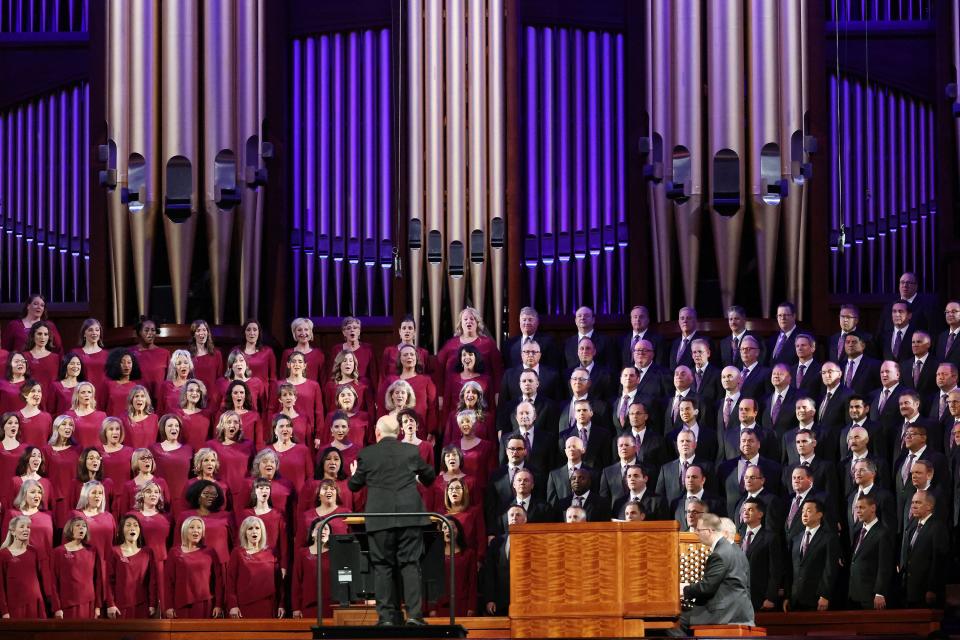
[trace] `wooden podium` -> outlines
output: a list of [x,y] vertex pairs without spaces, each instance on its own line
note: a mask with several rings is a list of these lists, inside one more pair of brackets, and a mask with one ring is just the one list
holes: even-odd
[[548,637],[642,637],[648,627],[671,627],[680,612],[680,584],[699,579],[698,572],[706,555],[695,534],[681,533],[676,521],[529,524],[510,527],[511,635],[517,638]]

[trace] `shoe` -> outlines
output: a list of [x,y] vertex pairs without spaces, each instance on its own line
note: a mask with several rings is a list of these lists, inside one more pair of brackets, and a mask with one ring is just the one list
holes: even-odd
[[390,620],[386,620],[380,619],[376,624],[376,626],[396,626],[394,622]]
[[406,621],[406,626],[427,626],[427,623],[421,618],[408,618]]

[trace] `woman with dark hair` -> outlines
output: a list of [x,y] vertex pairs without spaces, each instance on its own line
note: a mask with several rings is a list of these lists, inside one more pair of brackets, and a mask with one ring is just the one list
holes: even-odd
[[274,388],[277,380],[276,365],[276,357],[272,349],[263,345],[263,331],[258,319],[248,319],[243,326],[244,343],[241,350],[251,371],[253,376],[261,381],[268,390]]
[[4,619],[43,619],[47,617],[43,594],[53,590],[53,580],[48,563],[42,560],[36,548],[30,544],[31,532],[31,519],[25,516],[17,516],[10,521],[6,537],[0,548],[0,615]]
[[179,408],[173,411],[180,417],[183,428],[183,440],[194,449],[202,448],[210,438],[211,428],[211,416],[208,405],[208,387],[201,381],[194,379],[189,379],[181,389],[178,402]]
[[[444,539],[444,576],[447,582],[450,575],[450,553],[453,549],[456,601],[455,616],[474,616],[477,599],[478,563],[475,553],[465,541],[464,533],[457,520],[453,520],[453,533],[446,523],[439,525]],[[441,588],[437,599],[426,606],[431,617],[446,616],[450,614],[449,588]]]
[[[318,448],[319,436],[315,431],[314,420],[315,416],[311,413],[305,414],[298,411],[296,407],[297,401],[297,388],[289,382],[281,382],[278,387],[279,404],[278,413],[285,415],[291,420],[294,431],[294,439],[299,442],[312,445],[314,448]],[[261,449],[266,443],[258,443],[257,449]]]
[[102,462],[104,477],[111,480],[115,489],[120,493],[124,484],[131,478],[131,464],[134,448],[125,445],[125,434],[122,421],[115,417],[108,417],[102,422],[99,438],[101,444]]
[[342,387],[347,386],[353,388],[359,399],[356,407],[370,413],[374,412],[373,398],[372,397],[374,389],[366,378],[360,377],[357,356],[353,351],[343,350],[338,352],[334,360],[329,378],[325,382],[323,388],[323,407],[333,407],[336,403],[336,397]]
[[223,488],[218,483],[204,479],[196,482],[188,488],[186,498],[188,504],[191,508],[183,513],[180,518],[180,525],[174,531],[174,548],[181,543],[182,525],[192,517],[199,517],[204,522],[206,546],[215,552],[220,564],[225,565],[229,560],[233,538],[233,524],[231,516],[224,508],[226,503]]
[[148,447],[157,442],[158,436],[158,417],[154,410],[150,397],[145,387],[141,385],[134,385],[128,396],[126,413],[123,417],[123,424],[126,442],[133,448],[143,448]]
[[[26,445],[21,443],[19,413],[8,412],[0,415],[0,426],[3,432],[3,437],[0,441],[0,478],[9,478],[13,476]],[[9,485],[3,484],[0,488],[0,502],[5,503],[9,501]]]
[[440,414],[441,424],[446,425],[451,414],[456,412],[462,388],[467,384],[472,382],[480,386],[489,405],[492,397],[493,385],[481,352],[473,344],[466,344],[459,349],[453,373],[445,379],[442,407]]
[[74,419],[75,429],[74,435],[78,443],[85,447],[100,445],[99,435],[103,422],[107,417],[106,413],[97,409],[97,405],[94,386],[89,382],[82,382],[75,388],[71,408],[67,413]]
[[361,511],[363,504],[359,499],[366,495],[363,490],[355,496],[348,487],[348,480],[347,467],[340,451],[336,447],[330,446],[321,451],[317,454],[314,472],[314,479],[309,481],[298,495],[297,514],[316,506],[317,495],[319,487],[321,481],[327,479],[334,481],[338,489],[338,496],[341,504],[349,510]]
[[53,588],[49,594],[54,617],[58,619],[95,619],[100,617],[103,600],[103,588],[104,582],[102,557],[89,542],[89,531],[87,522],[80,516],[69,519],[63,529],[63,544],[53,550],[51,563],[53,578]]
[[35,480],[25,480],[11,503],[11,507],[4,511],[2,531],[9,531],[10,522],[19,515],[29,518],[31,531],[31,543],[37,550],[43,562],[48,562],[53,548],[54,530],[54,523],[50,513],[41,508],[44,496],[44,490],[41,484]]
[[246,362],[246,358],[239,349],[233,349],[228,356],[224,376],[218,380],[216,390],[216,399],[223,399],[223,404],[230,407],[231,403],[227,397],[228,389],[232,382],[238,381],[245,383],[251,409],[263,416],[268,407],[267,390],[263,383],[258,379],[252,377],[252,372]]
[[343,337],[343,342],[332,345],[327,355],[328,359],[334,359],[344,352],[352,353],[356,360],[356,368],[359,378],[365,381],[371,392],[376,389],[380,382],[379,364],[374,355],[374,349],[371,344],[361,341],[362,322],[359,318],[351,316],[345,316],[341,323],[341,333]]
[[136,325],[136,332],[138,343],[130,350],[135,354],[140,366],[142,384],[146,386],[152,397],[156,397],[167,370],[170,357],[170,352],[163,348],[158,347],[155,343],[158,333],[158,327],[156,321],[142,315]]
[[[478,362],[483,362],[489,370],[490,380],[494,381],[494,393],[497,389],[497,385],[503,374],[502,360],[496,342],[489,334],[478,311],[472,307],[467,306],[460,312],[459,321],[454,330],[454,336],[447,341],[437,354],[439,380],[438,388],[444,398],[449,396],[456,399],[456,391],[449,394],[445,383],[454,379],[459,367],[463,366],[461,347],[472,346]],[[484,373],[481,369],[477,373]]]
[[172,527],[172,519],[169,513],[164,512],[168,505],[164,500],[161,487],[154,481],[149,481],[141,486],[134,499],[134,507],[129,513],[137,517],[141,527],[141,537],[146,547],[150,549],[158,564],[165,561]]
[[[437,396],[437,388],[432,378],[424,372],[423,364],[420,358],[420,351],[417,347],[407,344],[401,344],[398,349],[398,356],[396,367],[391,370],[391,375],[385,376],[376,397],[380,399],[385,397],[387,387],[397,380],[403,380],[413,389],[416,399],[415,408],[420,415],[425,417],[424,432],[421,437],[427,439],[439,437],[439,420]],[[381,415],[386,413],[385,407],[381,407]]]
[[[87,380],[93,383],[97,389],[101,389],[106,378],[106,366],[108,354],[102,342],[102,328],[100,322],[94,318],[88,318],[83,323],[80,330],[79,348],[74,352],[80,357]],[[101,402],[105,404],[105,398],[100,398]]]
[[21,389],[24,406],[18,413],[20,421],[20,430],[21,439],[24,443],[41,446],[48,441],[52,432],[52,416],[41,408],[44,396],[44,389],[39,382],[32,380],[27,380]]
[[30,373],[26,356],[20,352],[11,352],[7,361],[4,379],[0,381],[0,412],[17,411],[23,407],[23,399],[21,395],[22,387],[29,377]]
[[[345,467],[350,468],[351,463],[355,460],[363,446],[363,436],[366,432],[351,428],[348,415],[344,412],[338,411],[328,417],[332,436],[329,446],[338,449]],[[360,440],[353,440],[356,436]]]
[[195,367],[190,352],[182,348],[173,352],[170,357],[165,378],[158,386],[155,396],[157,400],[157,405],[162,413],[175,411],[179,406],[179,401],[182,391],[189,380],[195,378]]
[[257,453],[250,464],[248,477],[242,478],[233,485],[235,511],[237,515],[241,514],[244,508],[255,506],[251,501],[256,498],[253,494],[254,484],[257,480],[268,480],[271,484],[270,499],[273,506],[285,519],[293,510],[293,503],[295,491],[291,482],[280,475],[280,458],[274,449],[266,448]]
[[425,501],[428,507],[434,510],[441,510],[443,507],[447,484],[454,480],[460,480],[469,485],[470,493],[476,493],[476,484],[473,478],[469,478],[462,468],[463,460],[463,452],[455,445],[447,445],[441,451],[439,464],[440,470],[435,481],[430,487],[429,499]]
[[211,327],[204,319],[196,319],[190,326],[191,335],[187,348],[192,358],[195,378],[201,380],[208,389],[215,388],[216,382],[224,375],[224,363],[222,353],[215,347]]
[[[216,452],[220,467],[219,476],[225,483],[225,489],[234,487],[242,481],[249,468],[250,461],[254,453],[252,442],[245,436],[241,418],[235,411],[226,411],[221,415],[216,428],[215,438],[207,443],[208,447]],[[246,502],[244,498],[239,506]]]
[[116,520],[113,515],[107,508],[105,492],[102,483],[93,480],[84,484],[74,511],[71,515],[82,518],[87,522],[89,535],[89,544],[96,549],[100,557],[106,559],[116,535],[117,527]]
[[78,458],[76,475],[71,485],[70,496],[68,502],[69,506],[75,509],[80,499],[82,491],[86,483],[95,480],[103,484],[104,492],[104,510],[110,510],[114,494],[114,485],[112,480],[105,477],[102,462],[102,453],[97,447],[85,447]]
[[[273,500],[273,488],[279,488],[290,489],[283,484],[282,478],[258,476],[250,484],[250,488],[247,507],[238,512],[236,519],[241,522],[250,517],[259,517],[266,527],[266,544],[273,551],[279,562],[282,575],[286,577],[290,563],[287,527],[284,507],[290,494],[282,498],[281,504],[275,504]],[[261,466],[255,457],[254,468]],[[275,469],[275,460],[271,460],[268,464],[273,464]],[[266,450],[260,453],[274,453]]]
[[263,521],[258,516],[248,516],[239,524],[238,545],[231,554],[226,571],[226,589],[225,604],[230,618],[282,618],[285,612],[283,606],[284,599],[283,578],[280,565],[275,553],[267,544],[267,532]]
[[[111,415],[117,416],[124,415],[130,393],[133,387],[141,381],[142,376],[139,362],[136,355],[131,350],[120,348],[110,351],[106,364],[105,372],[106,378],[103,383],[99,396],[106,402],[106,411]],[[143,384],[148,394],[152,395],[149,385]]]
[[42,449],[29,445],[24,448],[17,465],[14,477],[10,480],[9,496],[16,496],[23,484],[28,480],[33,480],[39,483],[43,489],[43,499],[40,508],[48,512],[55,503],[55,495],[52,483],[46,476],[46,468]]
[[223,617],[224,567],[215,551],[205,543],[206,527],[204,519],[199,516],[191,516],[184,519],[177,532],[178,541],[170,551],[164,565],[162,605],[165,618],[186,618],[198,619]]
[[434,466],[434,449],[432,443],[421,439],[418,435],[422,422],[421,418],[414,409],[404,409],[397,414],[398,422],[402,430],[401,441],[417,446],[421,457],[428,465]]
[[50,330],[50,324],[44,321],[38,321],[30,328],[24,350],[24,355],[27,359],[32,378],[42,384],[45,392],[52,389],[52,384],[56,380],[59,369],[60,353],[62,345],[54,343]]
[[[339,489],[335,480],[325,479],[319,482],[315,503],[312,507],[302,512],[297,519],[294,545],[298,547],[303,546],[310,530],[310,524],[318,519],[337,513],[350,513],[350,510],[342,506],[339,501]],[[333,534],[348,534],[348,527],[344,518],[333,519],[328,523]]]
[[118,537],[118,544],[112,547],[106,558],[107,573],[105,600],[107,617],[115,619],[153,618],[158,610],[159,604],[159,566],[150,548],[145,548],[139,518],[134,514],[126,514],[120,521]]
[[[370,414],[360,409],[359,405],[360,399],[355,388],[349,385],[341,385],[337,390],[337,394],[335,398],[334,410],[327,414],[325,421],[329,426],[336,415],[343,415],[347,421],[349,432],[348,439],[360,447],[364,446],[367,436],[372,430]],[[317,437],[324,447],[334,441],[330,438],[321,438]]]
[[159,441],[148,448],[154,455],[156,467],[156,474],[167,482],[172,502],[168,506],[176,518],[183,507],[183,498],[190,471],[193,465],[194,450],[188,445],[182,444],[179,440],[182,428],[181,419],[173,414],[166,414],[159,419]]
[[196,451],[193,457],[192,477],[187,481],[185,492],[181,498],[185,506],[189,508],[189,501],[186,496],[190,494],[192,486],[203,480],[216,484],[220,489],[221,498],[229,511],[232,506],[232,498],[230,492],[230,485],[222,478],[222,469],[219,455],[216,450],[211,447],[205,447]]
[[71,408],[73,392],[79,383],[87,380],[83,360],[77,352],[69,352],[62,357],[58,374],[58,379],[51,384],[49,392],[44,395],[44,409],[53,415],[59,415],[66,412]]
[[[324,420],[322,393],[320,385],[314,380],[307,377],[307,364],[304,354],[299,351],[291,351],[284,360],[286,377],[283,382],[294,387],[296,395],[294,407],[298,413],[307,417],[308,424],[312,424],[312,433],[316,439],[316,433],[324,433]],[[313,446],[314,442],[310,442],[309,446]],[[319,354],[319,349],[313,351]],[[275,400],[275,406],[279,405]]]
[[[490,472],[497,466],[497,446],[490,440],[480,438],[476,431],[478,420],[477,412],[472,409],[464,409],[457,412],[454,417],[459,428],[460,437],[449,440],[451,444],[459,448],[462,453],[462,471],[475,480],[478,488],[481,492],[486,488]],[[462,396],[470,397],[469,387],[465,387]]]
[[471,497],[474,493],[467,478],[454,478],[447,483],[442,502],[435,506],[435,510],[439,511],[453,518],[461,526],[465,547],[472,551],[475,557],[480,561],[484,559],[486,548],[486,531],[481,502],[473,503]]
[[[295,555],[292,583],[292,617],[296,619],[317,617],[318,600],[317,587],[317,556],[321,555],[321,571],[324,576],[329,576],[329,550],[327,545],[330,535],[329,525],[321,529],[321,519],[316,519],[310,525],[307,540],[308,546],[299,547]],[[325,589],[324,594],[322,615],[329,618],[333,615],[330,589]]]
[[[413,316],[408,314],[401,319],[398,330],[399,343],[388,345],[382,352],[379,369],[382,374],[382,378],[398,370],[399,365],[398,360],[399,351],[407,345],[415,347],[417,354],[417,361],[422,365],[424,374],[430,375],[435,372],[435,364],[428,351],[422,347],[416,346],[417,334],[417,328]],[[379,402],[383,394],[378,392],[377,398]],[[381,386],[384,380],[381,379]]]
[[53,421],[53,432],[47,445],[44,449],[44,458],[47,469],[47,476],[53,486],[51,510],[57,527],[62,527],[74,505],[69,502],[73,480],[76,475],[81,449],[73,437],[74,427],[73,419],[67,415],[60,415]]
[[257,449],[261,448],[265,440],[260,414],[253,410],[251,393],[246,383],[234,379],[226,388],[221,409],[221,416],[228,411],[236,414],[240,419],[242,431],[255,445]]
[[293,441],[293,430],[291,420],[282,414],[277,414],[273,421],[273,440],[268,447],[277,453],[279,460],[279,468],[281,475],[292,484],[296,492],[300,492],[313,474],[313,456],[311,452],[305,445]]
[[291,323],[291,333],[296,343],[294,347],[286,349],[281,354],[280,362],[289,364],[289,358],[292,353],[299,353],[303,355],[305,368],[304,375],[311,381],[319,382],[325,373],[325,356],[322,350],[313,348],[311,344],[314,338],[314,323],[307,317],[297,317]]
[[56,327],[48,318],[46,300],[41,293],[33,293],[28,296],[23,308],[20,318],[11,320],[3,330],[3,348],[11,352],[24,350],[30,330],[34,324],[40,321],[46,321],[48,325],[52,342],[58,347],[54,350],[59,352],[63,342]]

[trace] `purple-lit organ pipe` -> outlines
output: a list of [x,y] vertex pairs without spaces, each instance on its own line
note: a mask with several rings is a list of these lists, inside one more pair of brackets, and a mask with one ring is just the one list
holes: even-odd
[[[527,235],[524,248],[525,265],[528,272],[530,301],[531,307],[536,305],[538,266],[540,258],[540,224],[543,214],[540,204],[539,194],[541,187],[539,172],[541,164],[539,134],[540,117],[538,83],[541,71],[540,62],[536,54],[538,48],[537,29],[529,25],[525,31],[527,57],[525,85],[526,89],[526,127],[527,161],[526,165],[527,211]],[[543,158],[543,164],[549,163],[549,158]]]
[[586,121],[582,124],[587,130],[587,178],[587,209],[588,213],[587,236],[588,263],[591,275],[592,309],[601,309],[599,286],[601,263],[599,257],[602,248],[600,198],[600,143],[597,123],[600,116],[599,105],[599,55],[596,31],[589,31],[586,38]]
[[876,186],[875,179],[876,165],[875,94],[873,86],[866,86],[865,91],[865,131],[864,152],[865,170],[864,185],[866,196],[864,212],[864,221],[865,227],[864,240],[866,247],[866,276],[861,285],[861,291],[873,293],[876,280],[873,276],[872,267],[875,263],[876,247],[876,201],[874,197]]
[[[332,151],[333,173],[332,243],[331,250],[334,264],[335,310],[336,315],[342,315],[343,285],[343,265],[345,254],[345,223],[346,207],[345,156],[344,129],[345,125],[343,104],[345,87],[344,72],[344,39],[342,34],[336,33],[333,40],[333,129],[334,135]],[[354,111],[349,115],[355,115]]]
[[487,157],[488,149],[487,128],[488,86],[487,82],[485,4],[484,0],[469,0],[467,22],[467,65],[468,71],[467,104],[467,127],[468,201],[467,205],[469,220],[467,228],[466,248],[470,278],[471,297],[473,305],[483,315],[486,308],[486,261],[488,237],[487,229],[488,187]]
[[487,12],[488,18],[489,93],[488,100],[489,134],[487,147],[488,151],[489,182],[488,229],[489,234],[494,326],[498,346],[503,336],[502,325],[503,321],[506,259],[505,226],[505,206],[506,178],[504,142],[506,138],[504,60],[505,53],[503,0],[488,0]]
[[302,124],[304,141],[302,170],[305,176],[303,184],[304,192],[302,196],[301,241],[304,256],[294,255],[294,259],[298,264],[303,260],[306,295],[306,307],[308,315],[314,315],[315,256],[317,252],[316,216],[317,212],[318,154],[316,83],[323,74],[317,72],[317,39],[308,37],[302,44],[304,56],[303,69],[304,120]]
[[[362,224],[360,245],[366,295],[364,315],[372,315],[375,288],[374,273],[378,258],[376,242],[377,230],[377,218],[376,141],[380,134],[375,128],[376,91],[375,86],[377,62],[375,32],[371,30],[363,31],[362,52],[363,61],[362,68],[362,107],[363,129],[361,133],[363,138],[362,153]],[[355,313],[360,314],[355,308]]]
[[405,42],[407,51],[406,64],[407,89],[406,94],[406,125],[408,137],[408,156],[406,164],[408,187],[407,215],[408,219],[408,268],[413,315],[417,328],[421,327],[423,279],[424,214],[424,116],[423,83],[424,76],[423,59],[423,19],[422,0],[410,0],[406,5],[406,21]]
[[[384,315],[391,315],[391,303],[393,267],[393,215],[393,189],[392,132],[391,107],[392,102],[391,85],[391,45],[390,30],[382,29],[379,33],[378,106],[379,126],[379,143],[377,148],[379,163],[379,199],[378,203],[379,223],[379,261],[381,272],[381,287]],[[368,312],[374,316],[372,307]]]
[[848,127],[852,130],[850,154],[851,166],[851,194],[853,198],[853,241],[851,247],[851,255],[854,264],[851,273],[853,290],[860,291],[862,286],[863,244],[861,233],[864,221],[864,213],[863,208],[864,198],[860,195],[864,193],[863,176],[863,131],[862,116],[864,111],[862,98],[863,92],[863,85],[858,83],[853,86],[853,105],[851,111],[851,120]]
[[[614,234],[614,160],[613,127],[615,126],[612,101],[616,98],[612,75],[614,65],[611,34],[603,33],[600,38],[600,87],[601,155],[602,186],[601,201],[601,239],[603,251],[604,282],[610,283],[613,279],[614,250],[616,246]],[[602,313],[612,313],[614,287],[604,285],[602,303],[600,307]]]
[[616,221],[615,232],[615,240],[617,247],[619,281],[618,306],[610,312],[625,313],[627,301],[627,264],[628,234],[626,195],[626,154],[625,145],[626,135],[625,112],[626,99],[625,94],[625,46],[623,34],[616,34],[615,57],[616,62],[614,76],[616,85],[615,106],[615,158],[616,182],[615,217]]
[[49,159],[47,155],[46,138],[46,118],[45,101],[41,99],[36,102],[36,122],[34,126],[34,137],[36,141],[36,171],[35,175],[37,196],[36,203],[37,208],[36,231],[36,255],[38,290],[48,295],[53,273],[52,270],[45,270],[46,249],[49,231],[44,212],[48,209],[50,200],[48,196],[46,179],[47,173],[44,169],[49,167]]
[[76,86],[71,89],[71,116],[70,144],[71,182],[72,192],[76,196],[71,198],[70,217],[70,253],[73,294],[69,297],[71,302],[78,302],[78,294],[80,286],[80,281],[81,213],[81,203],[84,189],[81,176],[83,148],[81,150],[82,132],[84,124],[81,119],[82,115],[80,87]]
[[587,153],[585,126],[585,103],[584,36],[582,30],[575,30],[573,51],[574,81],[572,98],[574,105],[573,114],[574,138],[574,196],[573,251],[576,273],[576,288],[575,305],[583,304],[585,300],[585,262],[587,251],[586,167],[584,160]]
[[[544,268],[545,309],[554,308],[553,291],[556,252],[555,248],[554,219],[557,214],[555,206],[555,178],[554,161],[555,157],[554,138],[556,132],[554,116],[555,104],[554,45],[554,31],[550,28],[544,28],[542,32],[542,46],[539,52],[540,60],[535,49],[528,54],[528,67],[532,59],[538,67],[533,75],[535,88],[537,76],[543,77],[542,90],[543,107],[540,117],[542,124],[542,162],[537,162],[543,169],[541,189],[542,207],[539,213],[542,229],[539,235],[539,247],[533,242]],[[535,297],[536,288],[531,281],[531,300]],[[536,120],[528,120],[528,126],[534,127]],[[531,161],[536,162],[537,156],[531,156]]]
[[573,232],[571,199],[572,172],[570,158],[570,133],[571,125],[570,106],[571,88],[569,72],[569,56],[571,36],[567,29],[559,29],[558,34],[558,51],[556,75],[557,87],[557,161],[557,183],[560,187],[557,196],[557,228],[558,232],[557,245],[558,277],[560,281],[560,304],[550,311],[565,313],[572,312],[574,303],[570,296],[570,281],[571,277],[570,264],[572,257]]
[[349,314],[358,315],[357,292],[359,285],[359,267],[360,259],[361,211],[360,188],[361,184],[360,165],[361,142],[360,133],[360,94],[361,90],[360,77],[360,38],[358,32],[351,32],[347,38],[347,97],[346,110],[349,115],[347,126],[346,161],[347,165],[346,254],[349,272],[350,305]]
[[302,219],[304,174],[303,141],[303,45],[301,40],[294,40],[292,46],[292,76],[294,80],[292,90],[292,155],[294,162],[291,219],[292,236],[291,241],[294,308],[300,308],[300,286],[302,266],[300,260],[303,242],[303,223]]
[[[34,269],[35,255],[35,243],[37,231],[34,225],[35,197],[35,171],[34,173],[36,147],[34,142],[36,138],[35,127],[35,104],[31,102],[25,106],[25,138],[27,142],[25,150],[25,157],[24,226],[24,230],[26,246],[26,273],[21,273],[21,278],[26,274],[27,288],[28,292],[36,291],[36,274]],[[75,177],[74,168],[71,162],[70,167],[72,177]]]
[[318,220],[317,224],[316,253],[320,269],[320,313],[325,316],[328,312],[329,275],[331,256],[331,233],[330,229],[331,203],[330,109],[330,37],[325,35],[319,38],[319,69],[323,70],[319,75],[319,155],[318,164],[319,202],[317,206]]

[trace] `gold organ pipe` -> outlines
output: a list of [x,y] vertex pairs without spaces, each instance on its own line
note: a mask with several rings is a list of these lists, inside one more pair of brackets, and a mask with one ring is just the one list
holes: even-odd
[[409,263],[408,270],[410,281],[412,312],[418,331],[420,326],[423,285],[424,199],[424,166],[423,37],[423,0],[408,0],[407,5],[406,23],[407,63],[407,123],[409,156],[407,164],[408,188],[408,247]]
[[467,249],[473,305],[483,317],[485,302],[488,188],[487,177],[487,154],[490,150],[487,138],[487,92],[485,0],[469,0],[467,25],[468,29],[468,127],[469,203],[469,235]]
[[446,0],[446,41],[445,45],[446,65],[446,136],[447,252],[446,259],[447,263],[449,304],[452,325],[455,326],[460,312],[464,305],[466,282],[465,274],[466,262],[466,225],[465,116],[465,27],[464,0]]
[[444,240],[444,146],[443,142],[444,100],[443,4],[442,0],[425,0],[425,25],[426,31],[424,45],[426,102],[425,132],[426,197],[426,228],[427,266],[429,307],[434,351],[439,349],[443,272],[445,251]]
[[115,170],[115,185],[107,191],[107,213],[110,243],[113,298],[113,311],[112,318],[114,326],[121,326],[125,321],[127,278],[129,261],[128,254],[129,231],[127,214],[122,199],[122,192],[127,182],[129,101],[130,97],[129,69],[130,57],[130,6],[127,0],[107,0],[106,9],[107,16],[106,91],[106,112],[108,148],[108,169]]
[[801,24],[801,3],[794,0],[781,0],[779,4],[779,38],[781,49],[779,75],[780,99],[780,125],[779,136],[781,152],[781,174],[789,183],[789,194],[783,204],[783,242],[785,263],[787,299],[799,304],[801,279],[800,260],[802,219],[804,214],[805,178],[801,172],[804,162],[802,63],[805,54]]
[[503,0],[488,0],[488,39],[489,75],[488,98],[489,112],[489,143],[487,147],[489,163],[489,195],[488,214],[494,326],[497,341],[499,346],[503,333],[502,321],[504,302],[506,249],[504,240],[505,230],[505,156],[504,141],[506,137],[505,110],[504,58],[505,54]]
[[238,305],[239,321],[244,322],[246,318],[255,316],[256,308],[251,302],[253,298],[252,290],[258,286],[258,280],[254,278],[255,255],[259,244],[259,229],[256,224],[257,210],[261,190],[257,173],[260,167],[259,107],[258,102],[259,72],[259,0],[237,0],[236,15],[236,133],[235,148],[237,152],[238,184],[240,203],[235,222],[239,226],[237,260],[239,276],[236,291]]

